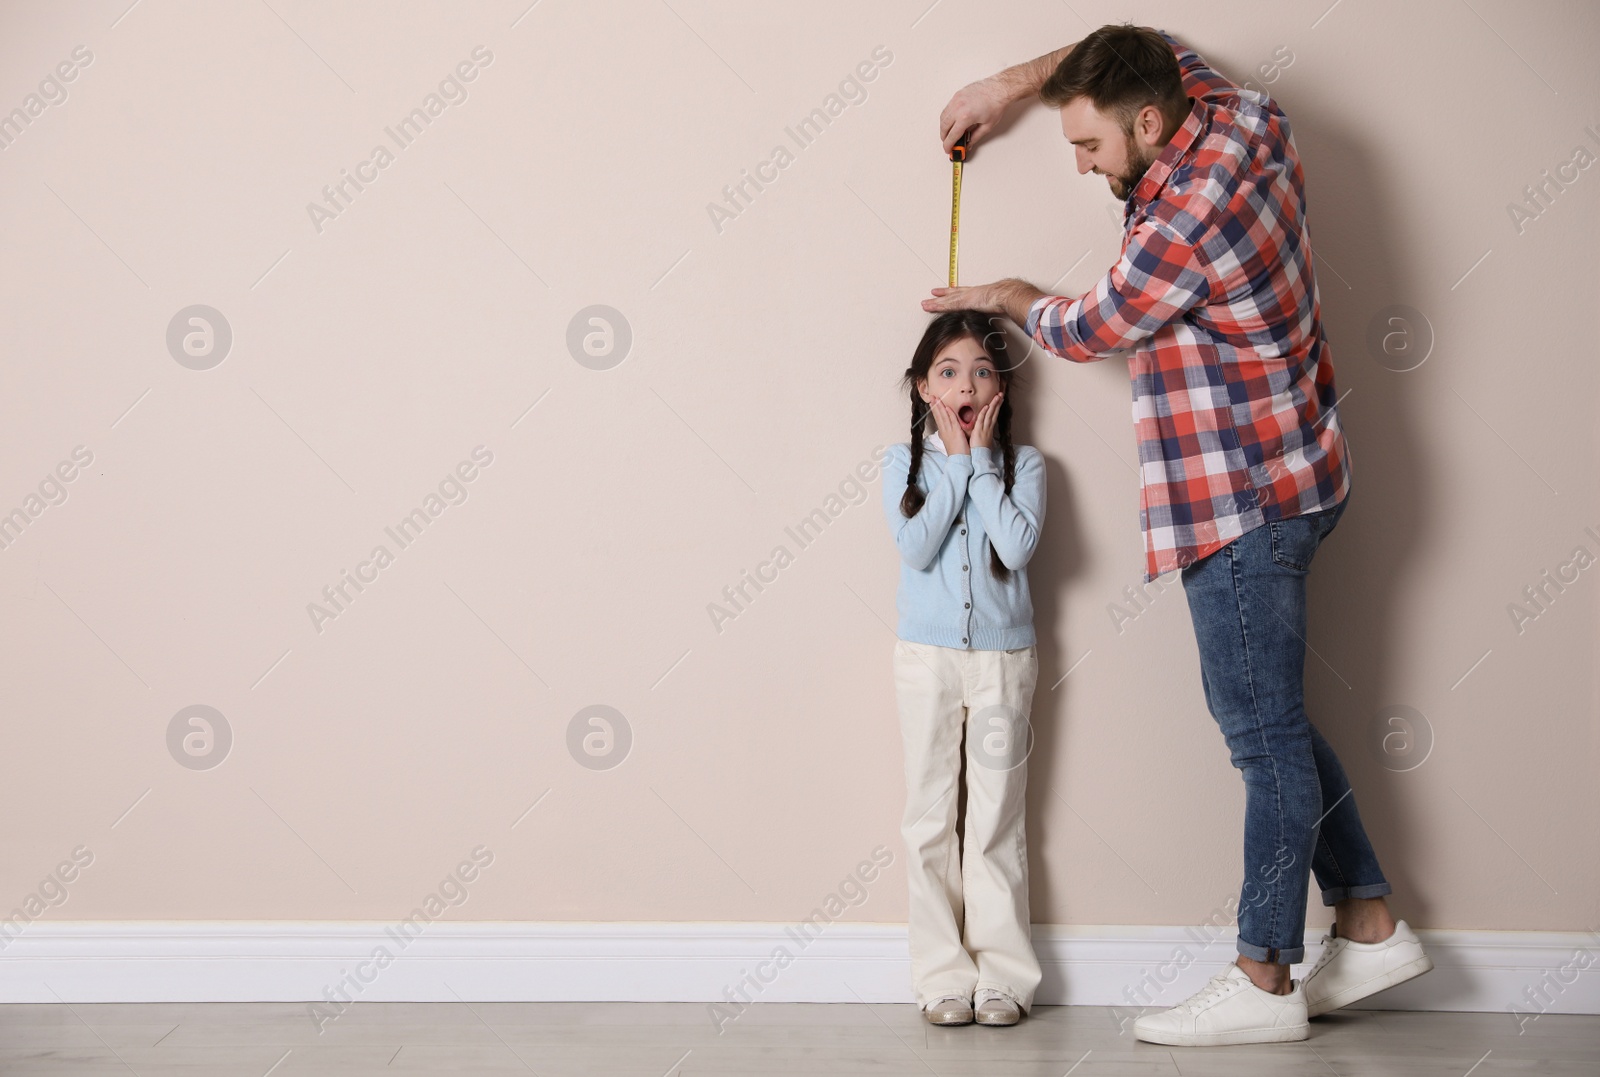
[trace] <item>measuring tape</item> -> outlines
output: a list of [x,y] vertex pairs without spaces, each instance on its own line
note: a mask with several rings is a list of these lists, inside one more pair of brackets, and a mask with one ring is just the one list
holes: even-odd
[[949,287],[956,287],[958,279],[958,264],[960,201],[963,164],[967,155],[970,132],[961,137],[949,153],[953,164],[952,183],[952,197],[949,260]]

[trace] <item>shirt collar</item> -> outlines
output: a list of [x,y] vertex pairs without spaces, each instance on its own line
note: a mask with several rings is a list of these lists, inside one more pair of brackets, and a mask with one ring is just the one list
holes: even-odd
[[1209,105],[1202,98],[1192,98],[1189,114],[1135,187],[1128,201],[1128,210],[1147,204],[1154,199],[1184,156],[1194,147],[1208,121]]
[[940,453],[944,455],[949,455],[942,441],[937,432],[935,433],[925,436],[924,441],[925,445],[930,444]]

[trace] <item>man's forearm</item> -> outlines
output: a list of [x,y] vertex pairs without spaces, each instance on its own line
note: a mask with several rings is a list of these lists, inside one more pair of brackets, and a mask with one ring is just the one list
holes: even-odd
[[1075,46],[1075,42],[1031,60],[1003,70],[990,78],[996,85],[1002,88],[1011,103],[1037,94],[1040,88],[1059,64]]
[[1039,298],[1048,295],[1026,281],[1018,278],[1009,278],[997,283],[997,306],[1020,328],[1025,329],[1025,323],[1031,307]]

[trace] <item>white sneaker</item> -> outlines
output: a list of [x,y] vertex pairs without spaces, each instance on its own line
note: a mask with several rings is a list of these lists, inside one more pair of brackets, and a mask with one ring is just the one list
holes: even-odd
[[1021,1016],[1020,1007],[1016,1000],[998,990],[985,988],[977,991],[974,1000],[974,1017],[977,1024],[996,1026],[1009,1026],[1017,1024]]
[[1280,996],[1257,988],[1239,965],[1232,964],[1212,978],[1206,987],[1176,1007],[1137,1019],[1134,1024],[1135,1037],[1146,1042],[1179,1046],[1197,1046],[1296,1041],[1308,1039],[1307,1011],[1302,983],[1294,980],[1290,994]]
[[931,1001],[924,1009],[924,1016],[929,1024],[944,1026],[964,1025],[973,1023],[974,1016],[971,1002],[966,996],[950,995]]
[[1423,950],[1417,937],[1404,920],[1399,920],[1390,938],[1377,943],[1363,944],[1329,934],[1323,937],[1324,948],[1317,962],[1303,980],[1308,1016],[1315,1017],[1406,981],[1431,970],[1434,964]]

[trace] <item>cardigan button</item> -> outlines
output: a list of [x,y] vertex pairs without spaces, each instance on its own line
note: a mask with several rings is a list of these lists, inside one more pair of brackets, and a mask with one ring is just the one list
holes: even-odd
[[963,645],[968,643],[968,639],[964,637],[963,636],[962,641]]
[[972,607],[970,602],[966,602],[965,604],[964,602],[964,608],[968,608]]

